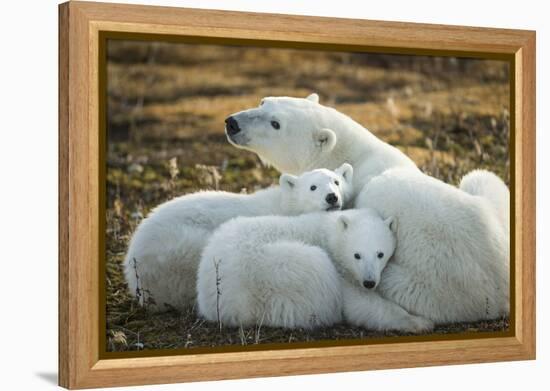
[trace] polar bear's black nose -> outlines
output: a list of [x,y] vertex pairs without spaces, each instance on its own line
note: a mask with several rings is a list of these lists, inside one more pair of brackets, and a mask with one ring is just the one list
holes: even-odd
[[225,119],[226,129],[228,135],[234,135],[240,132],[241,130],[239,127],[238,122],[231,116]]
[[370,289],[374,288],[375,284],[376,285],[375,281],[369,280],[362,281],[365,288]]
[[326,196],[326,202],[331,205],[335,204],[338,200],[338,196],[334,193],[331,193]]

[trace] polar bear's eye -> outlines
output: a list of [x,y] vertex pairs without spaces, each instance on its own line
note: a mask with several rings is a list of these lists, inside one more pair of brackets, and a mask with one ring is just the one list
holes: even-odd
[[314,191],[318,188],[314,185],[312,185],[310,188],[311,191]]
[[279,122],[275,121],[271,121],[271,124],[273,128],[278,129],[280,128],[280,126]]
[[354,258],[358,260],[362,258],[361,257],[359,253],[355,253],[354,256]]
[[339,186],[339,182],[340,181],[336,180],[333,182],[338,186]]
[[266,102],[262,99],[260,103],[260,107],[261,106]]
[[384,257],[384,253],[382,252],[378,252],[377,255],[378,258],[380,259]]

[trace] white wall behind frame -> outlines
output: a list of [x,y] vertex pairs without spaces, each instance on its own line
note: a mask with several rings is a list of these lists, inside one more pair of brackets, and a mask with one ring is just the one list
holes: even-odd
[[[1,117],[0,128],[0,235],[2,272],[0,276],[0,345],[4,369],[0,381],[3,389],[54,389],[57,364],[57,0],[28,0],[1,3],[0,108]],[[548,78],[548,46],[549,31],[544,2],[529,0],[519,2],[466,0],[449,2],[435,1],[375,1],[339,0],[335,1],[247,0],[181,0],[119,1],[129,3],[356,18],[529,29],[537,30],[537,96],[538,108],[537,121],[538,213],[537,274],[538,360],[534,362],[520,362],[353,373],[172,385],[141,388],[159,390],[167,389],[243,391],[262,389],[358,389],[381,390],[405,389],[410,390],[499,390],[538,389],[545,376],[545,369],[550,367],[547,324],[549,320],[549,307],[541,305],[550,292],[548,259],[550,255],[549,242],[544,240],[549,234],[548,200],[550,196],[549,176],[545,171],[550,165],[548,122],[549,91]]]

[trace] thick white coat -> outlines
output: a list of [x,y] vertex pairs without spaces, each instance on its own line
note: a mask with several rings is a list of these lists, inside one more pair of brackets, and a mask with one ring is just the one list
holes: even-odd
[[[248,195],[217,191],[205,191],[178,197],[163,204],[153,210],[149,216],[140,223],[132,237],[124,262],[126,280],[130,291],[144,304],[146,298],[152,298],[155,303],[149,303],[148,308],[154,311],[166,310],[170,306],[181,310],[194,304],[196,293],[196,273],[202,251],[211,233],[221,224],[237,216],[282,215],[294,215],[307,212],[341,208],[345,199],[350,197],[353,168],[348,164],[344,164],[335,171],[319,169],[302,174],[298,177],[288,174],[280,175],[280,186],[268,188]],[[327,203],[326,196],[332,193],[339,199],[334,205]],[[316,185],[316,191],[311,190],[312,185]]]
[[[398,224],[398,245],[395,257],[384,274],[379,289],[381,294],[413,313],[427,317],[439,323],[454,321],[466,321],[498,317],[509,313],[509,192],[505,184],[493,174],[483,171],[476,171],[466,176],[459,189],[421,173],[411,160],[397,149],[378,139],[370,132],[347,116],[331,108],[318,104],[318,95],[312,94],[307,98],[271,97],[263,99],[260,106],[233,115],[242,131],[228,136],[228,140],[235,146],[256,152],[262,160],[281,170],[298,173],[317,167],[336,167],[346,161],[354,165],[355,206],[373,208],[384,216],[395,216]],[[271,121],[277,121],[279,129],[272,128]]]
[[431,321],[410,314],[397,305],[384,299],[373,290],[363,286],[366,281],[378,281],[381,273],[395,249],[395,239],[390,227],[394,219],[382,220],[376,212],[363,209],[329,213],[312,213],[294,217],[273,217],[237,218],[222,225],[211,237],[203,253],[198,271],[197,298],[199,313],[207,319],[228,326],[273,326],[293,328],[306,328],[331,325],[345,319],[352,324],[379,330],[395,329],[410,332],[426,331],[434,327]]
[[419,172],[402,169],[392,169],[371,180],[356,199],[356,206],[373,208],[383,215],[394,215],[398,223],[397,238],[398,245],[392,262],[387,266],[378,289],[383,296],[397,303],[410,312],[428,317],[437,323],[443,323],[498,318],[509,313],[509,247],[508,230],[496,212],[496,208],[489,199],[481,195],[474,195]]
[[502,226],[509,232],[510,218],[510,200],[509,191],[505,183],[496,175],[490,171],[477,169],[472,171],[463,177],[458,188],[472,195],[481,197],[489,201],[490,205],[494,210]]

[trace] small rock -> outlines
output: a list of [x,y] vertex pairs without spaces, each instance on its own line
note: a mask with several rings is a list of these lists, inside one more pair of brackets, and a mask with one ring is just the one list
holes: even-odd
[[133,174],[135,173],[140,174],[144,171],[144,169],[142,165],[137,163],[133,163],[129,165],[127,169],[128,173]]

